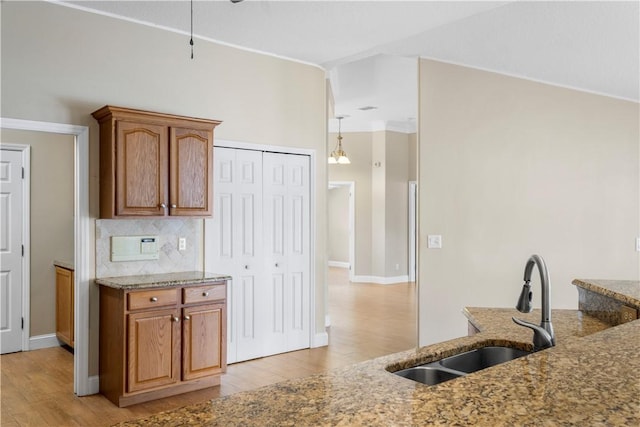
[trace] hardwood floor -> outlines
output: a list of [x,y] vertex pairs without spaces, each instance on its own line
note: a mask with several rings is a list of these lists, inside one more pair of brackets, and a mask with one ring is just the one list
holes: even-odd
[[106,426],[199,402],[275,383],[283,380],[305,376],[411,348],[416,344],[416,312],[415,283],[408,283],[392,285],[349,284],[347,270],[330,268],[328,278],[328,298],[331,323],[329,330],[329,346],[292,352],[230,365],[227,372],[222,378],[220,386],[119,409],[100,394],[78,398],[73,393],[73,356],[62,347],[58,347],[0,356],[0,397],[1,403],[0,426]]

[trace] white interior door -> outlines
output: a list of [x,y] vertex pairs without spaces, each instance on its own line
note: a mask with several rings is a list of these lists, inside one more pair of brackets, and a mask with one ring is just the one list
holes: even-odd
[[228,318],[227,347],[227,364],[259,357],[264,353],[261,329],[264,323],[259,320],[265,317],[265,308],[262,302],[260,285],[263,280],[262,237],[262,152],[214,147],[214,217],[205,221],[205,270],[233,275],[227,293]]
[[310,342],[309,319],[310,315],[309,294],[310,290],[309,219],[309,158],[304,156],[270,153],[264,153],[263,161],[264,175],[263,201],[264,205],[264,270],[268,283],[264,300],[269,312],[266,335],[269,354],[295,350],[309,347]]
[[205,220],[205,270],[229,274],[233,277],[228,293],[227,364],[303,348],[310,347],[310,209],[309,156],[266,153],[260,151],[214,147],[214,218]]
[[23,226],[24,216],[22,211],[24,198],[23,179],[23,157],[22,152],[2,149],[0,161],[0,320],[0,330],[1,354],[8,353],[22,350],[22,298],[23,276],[22,272],[23,258]]

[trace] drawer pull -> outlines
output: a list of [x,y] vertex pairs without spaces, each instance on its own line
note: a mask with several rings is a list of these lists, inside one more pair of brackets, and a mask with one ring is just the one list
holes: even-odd
[[203,297],[207,297],[209,296],[209,292],[208,291],[204,291],[202,294]]
[[174,316],[175,317],[172,317],[173,322],[177,322],[175,323],[179,322],[180,319],[179,318]]
[[157,302],[158,300],[158,298],[156,297],[151,297],[150,300],[150,302]]
[[184,320],[187,321],[191,320],[190,319],[190,316],[186,315],[185,317],[184,315]]

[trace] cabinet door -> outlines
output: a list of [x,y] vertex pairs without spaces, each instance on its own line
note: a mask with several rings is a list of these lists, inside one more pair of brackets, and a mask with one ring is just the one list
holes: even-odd
[[213,132],[205,130],[195,130],[183,128],[171,128],[170,151],[170,214],[188,216],[212,216],[212,188],[211,184],[213,175]]
[[164,126],[121,121],[117,121],[116,154],[116,215],[137,216],[163,216],[167,214],[168,192],[168,128]]
[[74,346],[74,297],[73,299],[74,287],[73,272],[56,266],[56,336],[62,341],[72,347]]
[[212,304],[201,306],[183,308],[183,315],[183,380],[189,380],[224,372],[226,367],[226,348],[225,337],[226,325],[225,318],[226,314],[224,304]]
[[128,314],[128,335],[127,392],[133,392],[175,383],[179,381],[180,371],[180,322],[177,309]]

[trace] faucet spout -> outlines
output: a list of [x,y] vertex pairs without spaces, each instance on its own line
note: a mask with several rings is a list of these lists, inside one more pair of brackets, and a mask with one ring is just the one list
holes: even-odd
[[532,329],[534,332],[534,350],[539,350],[551,347],[555,345],[555,337],[551,321],[550,294],[550,282],[548,270],[542,257],[534,254],[528,260],[525,266],[524,275],[524,282],[523,289],[516,307],[520,312],[530,312],[532,309],[531,303],[532,293],[530,290],[530,285],[531,277],[534,266],[538,267],[541,284],[542,307],[541,322],[539,326],[513,317],[513,321],[518,324]]

